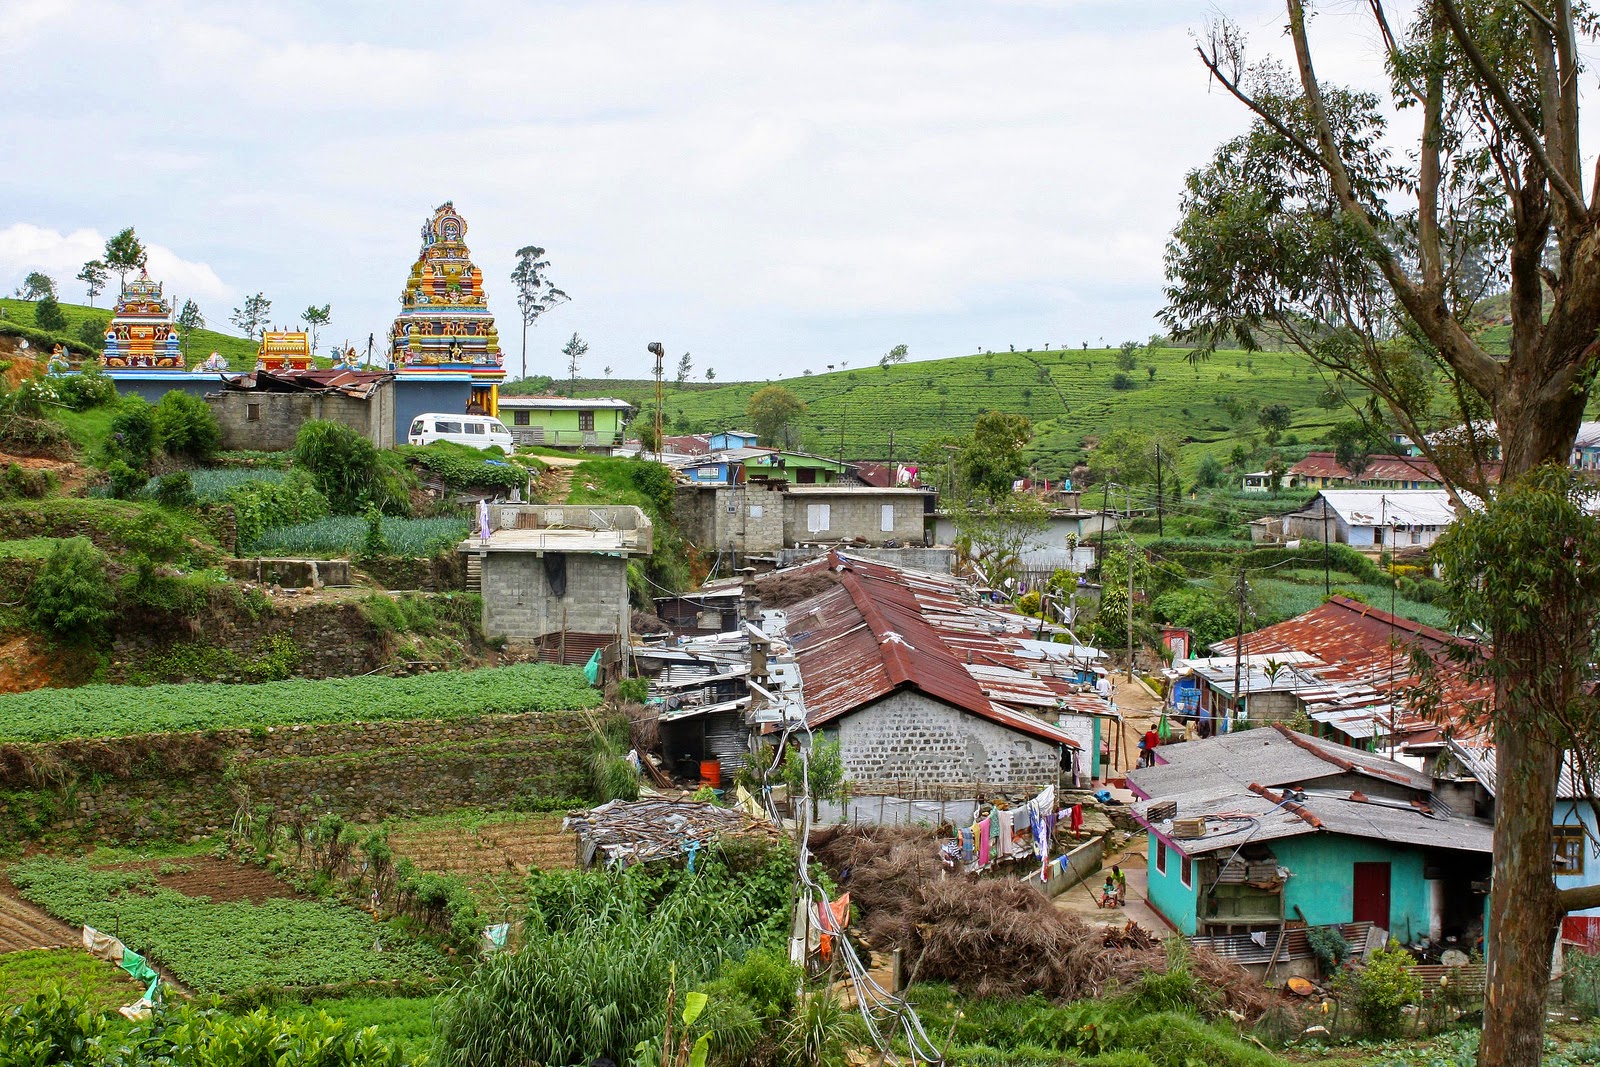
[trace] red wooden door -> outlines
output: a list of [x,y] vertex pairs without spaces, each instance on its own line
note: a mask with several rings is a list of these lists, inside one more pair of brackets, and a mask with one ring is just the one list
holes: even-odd
[[1391,869],[1389,862],[1359,862],[1354,864],[1352,921],[1370,921],[1376,926],[1386,931],[1390,929]]

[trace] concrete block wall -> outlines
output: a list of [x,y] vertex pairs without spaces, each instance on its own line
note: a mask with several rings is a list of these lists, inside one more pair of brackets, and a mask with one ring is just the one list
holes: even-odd
[[489,638],[502,637],[515,641],[536,640],[552,633],[625,634],[630,614],[625,558],[583,553],[566,553],[566,593],[556,598],[549,586],[542,556],[529,552],[491,552],[484,554],[481,587],[484,609],[484,632]]
[[[279,393],[229,390],[208,394],[206,400],[222,428],[222,448],[270,451],[285,451],[292,448],[300,428],[307,420],[320,419],[339,422],[352,428],[381,448],[394,445],[393,398],[391,387],[383,387],[373,401],[359,400],[338,394]],[[257,419],[250,419],[251,407],[256,409]]]
[[[924,497],[920,494],[874,492],[870,488],[823,494],[785,495],[783,536],[785,546],[810,541],[831,541],[860,539],[877,546],[890,539],[903,543],[920,544],[924,541]],[[826,505],[828,509],[828,525],[826,529],[813,531],[808,520],[811,506]],[[892,530],[883,530],[883,509],[886,505],[893,509]]]
[[873,782],[913,780],[931,785],[974,784],[984,789],[1017,792],[1039,789],[1057,783],[1060,772],[1060,748],[995,724],[916,691],[902,690],[838,721],[838,736],[847,777],[859,791],[869,791]]

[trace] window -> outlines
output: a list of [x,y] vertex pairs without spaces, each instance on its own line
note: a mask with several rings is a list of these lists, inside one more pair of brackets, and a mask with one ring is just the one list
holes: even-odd
[[530,423],[530,412],[523,410],[518,410],[513,412],[513,423],[517,426],[528,426]]
[[831,506],[827,504],[807,504],[807,528],[809,533],[817,533],[829,530],[831,517]]
[[759,504],[753,504],[749,506],[749,517],[757,519],[762,517],[764,512],[763,505]]
[[480,422],[465,423],[464,429],[466,434],[471,435],[483,435],[487,432],[485,424]]
[[1183,856],[1181,862],[1180,876],[1183,886],[1187,888],[1192,888],[1192,862],[1189,856]]
[[453,421],[441,421],[435,422],[435,432],[443,434],[460,434],[463,432],[462,427],[462,423]]
[[425,431],[426,425],[425,420],[419,418],[412,423],[410,428],[409,433],[413,435],[420,435]]
[[1165,874],[1167,869],[1166,852],[1166,845],[1157,838],[1156,845],[1156,868],[1158,873]]
[[593,432],[595,428],[595,413],[592,411],[580,411],[578,416],[579,420],[579,428],[581,432]]
[[1554,828],[1555,871],[1556,875],[1578,875],[1584,873],[1585,865],[1586,837],[1583,825],[1562,825]]
[[247,421],[253,422],[260,421],[260,403],[249,403],[247,406]]
[[895,528],[895,508],[893,504],[885,504],[881,506],[880,532],[893,532]]

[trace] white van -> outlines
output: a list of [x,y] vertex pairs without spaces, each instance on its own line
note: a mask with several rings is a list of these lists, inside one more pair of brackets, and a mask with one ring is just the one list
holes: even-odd
[[436,413],[425,413],[416,417],[409,428],[408,442],[413,445],[424,445],[439,441],[446,441],[484,449],[497,445],[508,454],[515,450],[511,433],[498,419],[489,416]]

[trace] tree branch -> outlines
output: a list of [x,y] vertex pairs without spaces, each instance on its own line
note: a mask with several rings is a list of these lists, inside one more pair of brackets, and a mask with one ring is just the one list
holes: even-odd
[[1336,141],[1314,70],[1305,28],[1303,0],[1287,0],[1291,34],[1304,90],[1321,149],[1320,167],[1328,174],[1343,212],[1361,228],[1374,250],[1379,267],[1403,306],[1436,344],[1443,356],[1486,397],[1497,397],[1503,389],[1503,373],[1500,365],[1474,342],[1444,308],[1442,294],[1430,294],[1409,279],[1393,253],[1378,234],[1377,228],[1364,206],[1356,198],[1348,170],[1338,154]]
[[1595,908],[1600,908],[1600,885],[1590,885],[1556,890],[1556,906],[1558,911],[1563,914]]
[[1495,74],[1473,41],[1454,0],[1438,0],[1457,39],[1480,81],[1505,112],[1523,144],[1539,165],[1575,220],[1584,221],[1589,218],[1589,209],[1580,196],[1572,187],[1563,171],[1551,160],[1538,134],[1527,117],[1511,97],[1505,86]]

